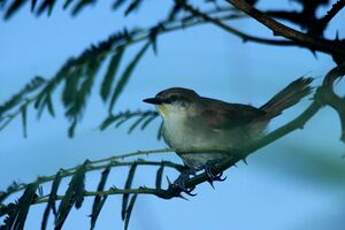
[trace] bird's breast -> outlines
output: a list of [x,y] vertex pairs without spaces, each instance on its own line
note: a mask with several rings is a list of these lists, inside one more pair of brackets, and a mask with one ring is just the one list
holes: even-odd
[[185,149],[191,145],[190,140],[192,138],[189,129],[188,124],[186,124],[187,120],[185,117],[177,115],[172,115],[170,114],[167,118],[167,116],[163,118],[163,136],[168,145],[176,149]]
[[221,132],[208,128],[205,123],[192,117],[183,116],[179,115],[170,115],[164,118],[163,129],[163,136],[165,140],[169,146],[183,152],[203,150],[212,150],[214,149],[225,150],[229,149],[233,142],[237,139],[235,134],[231,139],[231,133],[227,132]]
[[163,136],[166,143],[171,147],[177,150],[178,155],[182,158],[187,165],[194,168],[199,168],[204,165],[209,161],[220,160],[233,157],[245,142],[249,141],[250,137],[245,134],[245,130],[242,128],[236,128],[229,130],[216,130],[212,129],[200,120],[179,116],[170,116],[165,118],[164,117],[163,130]]

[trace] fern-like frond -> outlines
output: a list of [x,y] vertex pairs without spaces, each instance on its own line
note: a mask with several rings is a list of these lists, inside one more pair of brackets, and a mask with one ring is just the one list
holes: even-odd
[[[1,1],[0,4],[1,8],[5,9],[3,17],[5,20],[9,20],[11,18],[22,8],[26,8],[31,11],[34,15],[39,16],[45,13],[49,16],[51,15],[53,11],[56,7],[56,5],[60,3],[61,9],[65,10],[69,10],[71,15],[74,16],[78,15],[84,8],[94,5],[99,1],[95,0],[65,0],[62,5],[61,2],[56,0],[44,0],[40,1],[34,0],[9,0],[5,1]],[[140,0],[115,0],[112,4],[112,10],[117,10],[123,5],[128,5],[124,11],[124,15],[127,16],[140,8],[140,7],[144,1]]]

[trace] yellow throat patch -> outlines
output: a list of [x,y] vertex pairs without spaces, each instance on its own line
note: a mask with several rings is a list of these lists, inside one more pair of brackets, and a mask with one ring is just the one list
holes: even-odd
[[159,111],[163,117],[167,117],[169,114],[169,108],[168,110],[167,106],[163,105],[159,105],[158,107]]

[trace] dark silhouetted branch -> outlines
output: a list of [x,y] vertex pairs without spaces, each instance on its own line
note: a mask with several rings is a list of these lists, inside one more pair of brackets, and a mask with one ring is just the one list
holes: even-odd
[[216,18],[209,16],[209,14],[201,12],[201,11],[189,4],[188,4],[184,1],[176,0],[176,4],[177,4],[187,11],[194,15],[203,19],[204,21],[209,22],[236,36],[240,38],[245,42],[249,41],[251,42],[255,42],[261,44],[271,45],[282,46],[296,46],[297,44],[293,42],[285,40],[278,40],[272,39],[262,38],[255,36],[250,35],[243,32],[232,27],[231,27],[220,20]]
[[345,7],[345,0],[339,0],[334,4],[333,4],[330,10],[320,19],[319,18],[320,25],[321,23],[324,27],[329,24],[332,19]]
[[300,45],[315,51],[319,51],[327,53],[327,54],[345,56],[345,46],[341,45],[330,40],[320,38],[316,38],[293,29],[286,26],[280,23],[266,15],[249,4],[242,0],[225,0],[237,8],[241,10],[253,18],[273,31],[274,35],[278,36],[282,36],[299,44]]

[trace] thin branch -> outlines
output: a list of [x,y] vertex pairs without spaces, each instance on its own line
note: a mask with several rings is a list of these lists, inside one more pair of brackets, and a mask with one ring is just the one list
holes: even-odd
[[322,94],[320,94],[320,99],[318,100],[322,100],[324,104],[326,104],[333,108],[337,113],[339,117],[341,126],[341,135],[340,140],[345,143],[345,98],[343,98],[339,96],[335,93],[333,89],[333,85],[336,79],[340,76],[341,76],[345,75],[345,63],[330,71],[332,72],[329,73],[329,77],[324,79],[323,86],[321,89],[322,90]]
[[333,4],[331,8],[319,21],[324,27],[340,12],[345,6],[345,0],[339,0],[334,4]]
[[295,46],[298,45],[294,42],[289,41],[285,40],[280,40],[264,38],[259,37],[248,34],[229,26],[220,20],[211,16],[209,16],[206,12],[202,12],[196,8],[195,8],[191,5],[183,1],[176,0],[177,4],[178,4],[187,11],[188,11],[194,15],[199,17],[203,19],[204,21],[209,22],[236,36],[240,38],[245,42],[249,41],[254,42],[261,44],[271,45],[282,46]]
[[303,12],[294,11],[276,10],[266,10],[268,11],[264,11],[264,14],[274,18],[288,21],[301,26],[305,26],[306,22],[306,19],[302,13]]
[[0,131],[1,131],[7,127],[15,118],[21,114],[21,109],[23,106],[27,106],[33,103],[36,99],[38,95],[37,93],[37,95],[30,97],[31,98],[27,97],[23,100],[25,101],[19,105],[18,104],[18,109],[10,113],[8,113],[2,116],[1,118],[5,120],[1,125],[0,127]]
[[[178,170],[176,171],[180,171],[185,167],[182,165],[167,161],[147,161],[139,159],[133,161],[125,162],[117,161],[122,160],[126,158],[137,156],[146,156],[154,154],[170,153],[175,151],[173,149],[165,148],[161,149],[151,150],[141,151],[141,150],[133,152],[120,155],[117,155],[110,157],[98,160],[90,161],[86,170],[88,172],[94,171],[106,168],[109,166],[112,167],[118,167],[131,166],[134,162],[140,165],[147,165],[158,166],[162,165]],[[77,167],[73,167],[66,169],[61,169],[61,178],[72,176],[79,167],[80,166],[75,166]],[[42,184],[53,181],[55,177],[55,173],[54,175],[38,177],[34,182],[35,183]],[[26,189],[28,185],[24,183],[8,191],[9,195],[20,191]]]
[[170,148],[163,148],[165,149],[148,150],[142,151],[144,150],[139,150],[135,152],[128,153],[120,155],[115,155],[111,157],[98,160],[92,161],[91,162],[96,164],[115,160],[122,160],[126,158],[138,156],[146,156],[154,154],[170,153],[175,151],[174,149]]
[[4,118],[2,119],[5,121],[1,121],[2,123],[0,126],[0,131],[1,131],[7,127],[15,117],[16,115],[14,116],[7,116]]
[[[85,197],[92,197],[97,195],[101,196],[112,195],[135,194],[143,194],[154,195],[160,197],[164,197],[168,195],[167,190],[159,189],[155,188],[141,187],[133,189],[121,189],[113,187],[108,190],[102,191],[86,191],[83,193]],[[48,202],[48,194],[47,196],[43,196],[38,198],[33,204],[37,204],[44,203]],[[56,200],[61,200],[65,197],[61,195],[60,195],[56,197]]]
[[307,47],[313,50],[321,51],[330,54],[335,54],[345,56],[345,50],[343,46],[330,40],[318,38],[315,38],[311,36],[288,27],[280,23],[266,15],[249,4],[245,1],[241,0],[225,0],[237,8],[241,10],[250,16],[273,31],[274,35],[279,35],[296,42],[305,47]]

